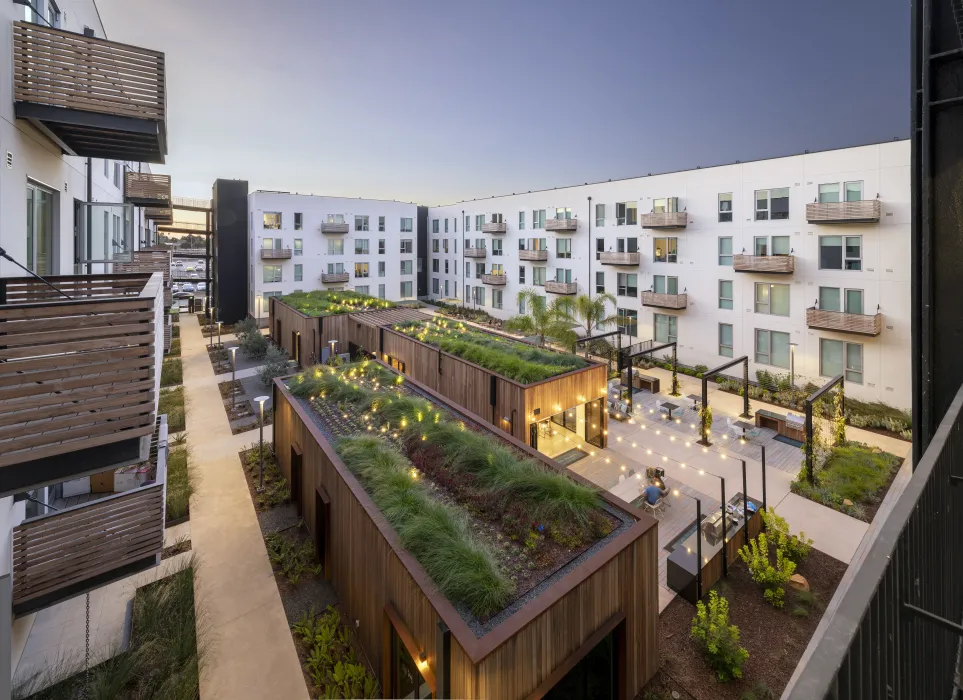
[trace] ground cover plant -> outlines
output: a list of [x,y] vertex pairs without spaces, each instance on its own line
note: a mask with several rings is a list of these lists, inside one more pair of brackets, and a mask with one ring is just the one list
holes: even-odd
[[166,520],[170,523],[189,517],[189,502],[194,490],[194,482],[190,464],[191,460],[189,451],[186,445],[182,441],[173,445],[168,454],[167,473]]
[[370,310],[393,308],[397,306],[392,302],[351,291],[334,291],[317,290],[309,292],[296,292],[280,297],[280,301],[308,316],[324,316]]
[[256,510],[260,512],[277,506],[290,500],[290,493],[287,482],[278,466],[269,442],[264,444],[264,488],[259,493],[255,489],[260,480],[260,446],[256,442],[242,454],[243,465],[247,475]]
[[184,386],[176,386],[178,387],[167,389],[162,389],[160,393],[158,405],[158,414],[167,414],[169,432],[180,432],[186,429],[186,415],[184,397]]
[[163,360],[161,375],[161,387],[165,387],[177,385],[183,383],[183,373],[182,362],[180,358],[171,358]]
[[312,697],[333,698],[380,698],[380,689],[376,678],[357,657],[350,627],[342,619],[336,608],[329,606],[324,613],[318,614],[311,610],[301,617],[292,627],[295,638],[305,658],[308,675],[314,687]]
[[579,356],[542,349],[510,338],[501,337],[473,329],[462,322],[434,319],[429,321],[418,321],[394,325],[394,329],[410,337],[440,348],[444,351],[524,384],[532,383],[587,366],[587,361]]

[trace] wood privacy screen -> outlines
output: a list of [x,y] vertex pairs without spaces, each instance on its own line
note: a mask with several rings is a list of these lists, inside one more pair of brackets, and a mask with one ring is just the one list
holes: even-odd
[[882,315],[878,313],[874,315],[856,314],[833,311],[822,310],[811,306],[807,311],[807,327],[865,335],[876,336],[882,332]]
[[794,256],[788,255],[781,255],[761,256],[737,254],[733,256],[733,271],[742,272],[773,273],[785,274],[794,273]]
[[127,171],[125,175],[125,201],[139,205],[170,206],[171,202],[171,179],[169,175],[149,173],[142,173]]
[[147,435],[153,433],[159,357],[161,274],[151,275],[49,278],[75,300],[67,300],[34,280],[14,278],[0,281],[6,289],[7,304],[0,307],[0,467],[7,466]]
[[165,61],[163,53],[20,21],[14,23],[14,101],[164,122],[166,117]]

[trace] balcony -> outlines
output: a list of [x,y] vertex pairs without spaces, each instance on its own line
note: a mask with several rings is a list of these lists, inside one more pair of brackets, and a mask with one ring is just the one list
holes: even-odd
[[881,202],[877,200],[862,200],[856,201],[825,203],[807,203],[806,208],[807,221],[812,224],[829,224],[878,223],[881,215]]
[[164,543],[167,454],[167,421],[162,417],[147,463],[146,483],[126,491],[104,494],[98,499],[28,519],[13,529],[13,589],[12,598],[14,614],[19,616],[41,609],[159,564]]
[[52,284],[71,298],[66,298],[33,278],[0,278],[0,325],[4,332],[0,356],[0,496],[147,460],[155,419],[164,338],[163,273],[48,277]]
[[321,282],[326,284],[337,283],[347,283],[350,276],[348,272],[339,272],[335,273],[321,273]]
[[320,226],[320,232],[323,234],[347,234],[349,231],[349,224],[345,222],[322,222]]
[[124,192],[125,202],[140,206],[165,208],[171,206],[171,179],[169,175],[142,173],[126,171],[124,181]]
[[806,312],[807,327],[811,328],[870,336],[877,336],[881,334],[882,328],[882,314],[878,313],[873,315],[857,314],[825,310],[821,310],[811,306]]
[[571,218],[567,219],[547,219],[545,223],[545,231],[577,231],[577,219]]
[[507,224],[504,222],[493,222],[491,223],[483,223],[482,228],[482,233],[489,233],[502,234],[507,232]]
[[152,207],[144,209],[144,217],[146,220],[155,222],[158,226],[171,226],[173,223],[173,210],[169,207]]
[[478,258],[482,259],[486,258],[487,253],[487,249],[483,247],[479,248],[470,247],[464,249],[464,256],[468,258]]
[[523,261],[547,261],[548,257],[548,249],[541,249],[539,250],[519,250],[519,259]]
[[503,273],[499,274],[483,274],[481,277],[482,283],[495,286],[505,286],[507,283],[507,275]]
[[150,248],[132,252],[131,262],[119,262],[113,263],[113,273],[118,274],[145,274],[149,275],[155,272],[159,272],[163,275],[164,291],[164,308],[169,308],[172,304],[171,274],[172,256],[172,250],[165,248]]
[[546,292],[562,295],[573,295],[577,293],[577,283],[573,282],[568,282],[546,281],[544,285]]
[[754,255],[733,255],[733,269],[737,272],[742,272],[776,274],[792,274],[794,270],[794,256],[787,255],[758,256]]
[[618,266],[638,266],[640,263],[640,252],[601,252],[599,260],[602,264]]
[[284,260],[292,258],[293,252],[291,248],[275,249],[268,249],[262,248],[260,254],[261,260]]
[[641,215],[641,227],[652,229],[670,229],[685,228],[687,225],[687,212],[660,212],[658,213],[647,213]]
[[75,156],[157,163],[163,163],[167,152],[166,135],[166,83],[165,58],[163,53],[25,22],[13,22],[13,96],[15,117],[27,120],[59,146],[64,153]]
[[687,294],[670,294],[647,291],[641,292],[641,302],[643,306],[647,306],[668,309],[681,310],[687,308]]

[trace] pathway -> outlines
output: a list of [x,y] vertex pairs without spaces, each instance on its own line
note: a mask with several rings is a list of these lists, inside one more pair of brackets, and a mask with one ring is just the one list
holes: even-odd
[[[196,316],[188,315],[181,317],[182,354],[188,416],[188,444],[192,450],[196,488],[191,503],[192,547],[201,560],[196,582],[196,594],[204,610],[211,637],[211,650],[199,681],[202,699],[308,698],[308,692],[237,453],[257,440],[257,430],[232,436],[206,349],[207,339],[201,336]],[[271,439],[271,426],[265,427],[265,439]]]

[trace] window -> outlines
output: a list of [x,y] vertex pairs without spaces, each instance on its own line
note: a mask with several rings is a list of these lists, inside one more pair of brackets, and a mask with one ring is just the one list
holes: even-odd
[[439,233],[439,220],[437,219],[433,219],[432,222],[432,233],[437,234]]
[[653,277],[653,290],[655,293],[675,295],[679,294],[678,287],[678,278],[673,276],[655,275]]
[[718,264],[721,265],[731,266],[733,264],[732,243],[732,237],[718,237]]
[[[385,284],[379,284],[378,287],[378,297],[381,299],[385,299],[386,290],[385,288]],[[447,281],[446,284],[447,286]]]
[[378,277],[385,277],[386,265],[385,261],[378,261]]
[[369,243],[368,239],[355,239],[355,254],[359,254],[366,255],[369,253]]
[[526,314],[526,299],[523,297],[518,299],[518,306],[519,314]]
[[492,309],[503,309],[503,290],[492,290]]
[[719,288],[718,294],[719,294],[718,308],[732,310],[733,308],[733,282],[730,280],[719,280],[718,284]]
[[439,253],[440,247],[439,240],[437,239],[433,239],[432,242],[432,252],[435,253]]
[[405,275],[409,275],[413,274],[413,261],[409,260],[401,260],[400,263],[400,274]]
[[822,310],[848,313],[853,314],[863,314],[863,289],[844,289],[828,287],[819,287],[818,308]]
[[537,286],[544,286],[546,279],[546,267],[533,267],[533,284]]
[[327,243],[328,243],[328,255],[344,255],[344,240],[342,237],[341,239],[333,240],[329,239]]
[[363,263],[357,261],[354,265],[354,277],[359,278],[369,278],[369,263],[365,262]]
[[400,242],[400,254],[411,254],[413,251],[413,243],[412,239],[402,239]]
[[343,214],[328,214],[327,217],[327,223],[336,223],[341,224],[345,223]]
[[121,163],[115,161],[114,166],[113,178],[114,186],[119,188],[121,181],[121,172],[122,170]]
[[475,265],[476,275],[475,273],[476,278],[481,278],[481,276],[485,274],[485,264],[476,262]]
[[385,217],[383,216],[379,216],[378,219],[378,231],[380,232],[384,232],[385,230]]
[[[413,222],[412,218],[408,217],[409,218],[401,218],[400,223],[400,231],[403,233],[407,232],[408,233],[412,232],[413,228]],[[437,229],[435,232],[437,233]]]
[[444,268],[445,274],[449,274],[449,262],[450,261],[446,260],[444,262]]
[[436,273],[440,272],[440,263],[439,259],[435,258],[433,259],[432,260],[432,272]]
[[437,278],[432,278],[432,294],[436,295],[439,294],[439,279]]
[[282,226],[282,215],[278,212],[263,212],[263,229],[269,229],[280,230]]
[[789,316],[790,296],[790,286],[786,284],[755,283],[755,312],[762,314]]
[[474,300],[477,305],[484,306],[486,297],[486,288],[481,286],[476,286],[473,290],[473,294]]
[[526,280],[526,269],[524,265],[519,265],[519,284],[525,284]]
[[790,368],[790,333],[773,331],[762,329],[755,329],[755,359],[757,363],[786,368]]
[[534,210],[532,220],[532,229],[544,229],[546,216],[545,215],[545,210]]
[[481,231],[485,222],[485,214],[475,215],[475,231]]
[[667,213],[665,212],[673,213],[678,212],[678,197],[670,197],[668,198],[658,198],[653,200],[653,213]]
[[633,273],[618,273],[617,278],[617,296],[623,296],[634,297],[638,295],[637,284],[637,274]]
[[282,269],[280,265],[265,265],[262,267],[263,273],[263,283],[278,283],[282,281]]
[[401,298],[407,298],[412,296],[413,283],[410,281],[404,281],[400,283],[400,294]]
[[369,295],[369,285],[355,285],[353,290],[357,293],[360,294]]
[[638,312],[634,310],[619,308],[617,310],[617,319],[618,331],[623,334],[633,337],[637,336],[638,316]]
[[600,227],[604,227],[605,219],[605,204],[597,203],[595,207],[595,222],[596,226]]
[[665,314],[653,314],[654,330],[654,334],[656,342],[677,342],[677,317]]
[[369,231],[369,217],[356,215],[355,218],[355,225],[354,230],[360,232]]
[[499,239],[492,240],[492,256],[503,256],[503,240]]
[[525,212],[520,210],[518,218],[518,230],[525,230]]
[[283,246],[283,240],[280,238],[272,238],[268,237],[262,239],[262,249],[267,250],[281,250]]
[[572,256],[571,252],[572,250],[572,242],[570,238],[560,238],[556,240],[556,257],[564,259],[570,259]]
[[631,238],[618,238],[616,241],[616,250],[620,253],[634,253],[638,252],[638,239],[633,237]]
[[470,231],[471,229],[470,219],[470,215],[465,215],[465,221],[464,232],[466,233]]
[[571,269],[561,268],[556,268],[555,281],[561,283],[570,283],[573,281],[572,277],[572,273]]
[[[30,270],[41,275],[53,274],[55,240],[53,232],[54,198],[53,193],[29,182],[26,187],[26,204],[27,216],[26,239],[26,264]],[[112,258],[108,237],[108,214],[104,211],[104,227],[103,231],[104,259]],[[91,250],[91,257],[96,257]]]
[[294,281],[302,281],[303,277],[303,264],[294,264]]
[[444,218],[444,231],[447,235],[449,232],[449,222],[448,218]]
[[789,236],[772,236],[771,238],[766,236],[754,237],[754,255],[758,256],[779,255],[787,255],[791,254],[792,250]]
[[[863,181],[852,181],[841,183],[827,183],[818,185],[818,201],[821,203],[836,203],[841,201],[845,201],[849,202],[862,200],[863,186]],[[840,195],[841,191],[846,199],[842,200]]]
[[789,188],[778,188],[767,190],[756,190],[755,195],[756,207],[755,220],[780,220],[789,218]]
[[732,222],[733,218],[732,201],[732,193],[722,193],[718,195],[718,222]]
[[568,220],[572,218],[572,212],[571,208],[556,208],[555,213],[555,220]]
[[845,381],[859,384],[863,384],[863,346],[860,344],[820,338],[820,376],[833,377],[845,373]]
[[605,276],[603,271],[598,271],[595,273],[596,277],[596,293],[601,294],[605,293],[605,284],[604,280]]
[[294,230],[302,230],[303,226],[303,214],[295,212],[294,215]]
[[819,236],[819,269],[851,270],[856,271],[861,270],[861,236]]
[[629,225],[637,225],[637,202],[624,202],[616,204],[616,226]]
[[718,355],[725,357],[733,357],[733,326],[730,324],[720,323],[718,326],[718,346],[719,344]]
[[303,239],[295,238],[293,244],[293,252],[294,256],[303,256]]
[[[110,161],[106,159],[104,161],[104,177],[109,179],[110,175]],[[27,8],[27,11],[30,12],[29,8]]]
[[447,254],[449,251],[448,243],[448,239],[444,239],[443,242],[443,252]]
[[470,280],[471,276],[471,263],[466,261],[464,264],[465,264],[465,278]]
[[599,237],[596,241],[596,261],[600,260],[601,253],[605,251],[605,240]]
[[345,272],[344,263],[327,263],[327,274],[340,274]]
[[655,238],[653,244],[654,249],[653,262],[660,262],[677,263],[677,238],[672,237],[670,238]]

